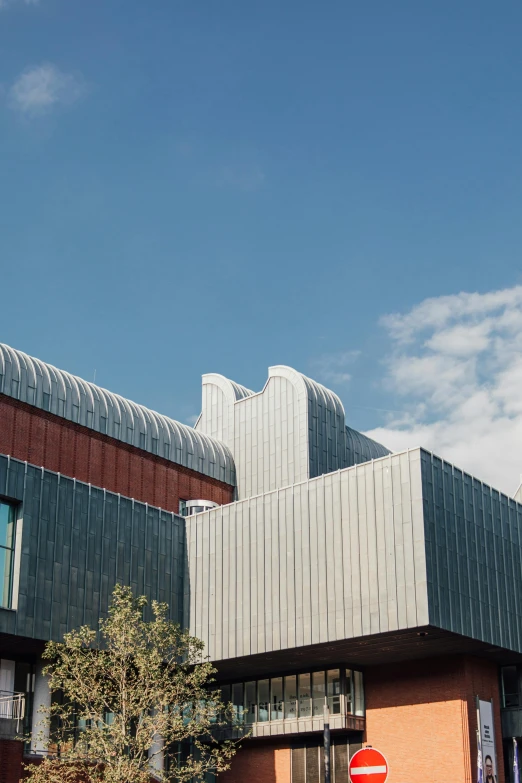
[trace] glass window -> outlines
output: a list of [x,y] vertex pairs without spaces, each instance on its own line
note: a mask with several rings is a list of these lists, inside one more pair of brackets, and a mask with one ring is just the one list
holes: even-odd
[[306,674],[300,674],[298,678],[299,688],[299,717],[311,717],[311,703],[310,674]]
[[42,406],[45,411],[49,411],[50,409],[50,394],[45,392],[43,392]]
[[115,420],[113,424],[114,428],[114,436],[115,438],[119,438],[120,436],[120,422],[116,421]]
[[325,696],[325,671],[315,672],[312,675],[312,712],[313,716],[321,716],[324,714]]
[[179,502],[179,515],[183,516],[187,516],[187,511],[186,500],[180,499]]
[[153,454],[158,454],[159,450],[159,441],[158,439],[153,437],[152,440],[152,449],[151,449]]
[[[230,685],[222,685],[220,689],[221,695],[221,700],[223,704],[224,709],[228,710],[230,704],[231,694],[231,690]],[[226,716],[227,720],[228,720],[230,716],[230,712],[226,712],[221,716],[223,720]]]
[[244,703],[243,694],[243,683],[236,683],[232,685],[232,700],[234,715],[234,719],[238,724],[243,722]]
[[271,720],[283,720],[283,677],[278,677],[271,680]]
[[169,459],[170,459],[170,445],[169,443],[165,443],[164,446],[164,458]]
[[264,722],[269,720],[269,679],[258,680],[258,722]]
[[107,427],[108,421],[107,417],[103,416],[100,416],[100,432],[106,434],[107,432]]
[[72,419],[75,423],[79,421],[79,406],[73,403],[72,408]]
[[132,427],[127,427],[127,443],[132,444],[133,444],[134,440],[134,433]]
[[357,716],[365,716],[365,707],[363,683],[363,677],[361,672],[353,671],[354,691],[354,697],[355,709],[354,714]]
[[248,725],[256,722],[256,681],[250,681],[245,683],[244,704],[245,721]]
[[284,715],[285,719],[293,719],[297,718],[297,677],[295,676],[288,676],[284,678]]
[[337,669],[327,671],[327,698],[330,714],[341,714],[341,687],[340,670]]
[[145,433],[140,432],[139,443],[141,449],[146,449],[146,437]]
[[503,703],[503,707],[519,707],[518,682],[517,666],[510,666],[502,668]]
[[349,714],[353,714],[353,690],[352,673],[350,669],[346,669],[346,691],[345,695],[346,701],[346,712]]
[[15,507],[11,504],[0,501],[0,605],[10,609],[12,596],[12,578],[14,554],[15,534],[16,518]]

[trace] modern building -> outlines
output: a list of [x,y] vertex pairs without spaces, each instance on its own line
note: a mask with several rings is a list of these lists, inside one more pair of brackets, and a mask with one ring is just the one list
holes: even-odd
[[0,346],[0,783],[18,781],[24,752],[29,759],[45,753],[45,737],[26,747],[15,739],[21,725],[37,726],[39,706],[50,700],[40,658],[45,642],[104,615],[114,583],[130,584],[136,593],[168,602],[172,616],[201,638],[217,668],[225,699],[232,701],[238,720],[251,732],[222,783],[320,783],[323,760],[321,749],[325,704],[329,708],[332,737],[332,783],[348,783],[349,758],[365,744],[383,751],[389,766],[389,783],[471,783],[477,779],[478,736],[485,766],[494,766],[497,783],[510,782],[514,736],[522,739],[522,505],[420,447],[396,455],[346,425],[343,404],[334,393],[289,367],[272,366],[264,389],[258,394],[219,375],[204,375],[202,413],[193,429],[1,344]]

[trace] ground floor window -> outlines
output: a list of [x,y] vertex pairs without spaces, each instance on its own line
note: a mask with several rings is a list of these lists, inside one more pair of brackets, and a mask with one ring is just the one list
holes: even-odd
[[[315,740],[305,741],[294,746],[291,752],[291,783],[322,783],[324,779],[324,750],[321,740]],[[349,783],[348,766],[350,757],[362,747],[362,742],[343,736],[332,738],[331,753],[331,783]]]

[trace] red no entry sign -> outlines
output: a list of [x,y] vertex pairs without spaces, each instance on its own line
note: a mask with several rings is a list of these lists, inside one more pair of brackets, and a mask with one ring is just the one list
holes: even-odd
[[352,783],[385,783],[388,777],[389,767],[385,757],[381,752],[373,748],[363,748],[355,753],[350,761],[349,769],[350,777]]

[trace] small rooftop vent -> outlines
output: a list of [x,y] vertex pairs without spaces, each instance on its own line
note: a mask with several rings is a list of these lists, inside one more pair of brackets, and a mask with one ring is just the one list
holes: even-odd
[[213,501],[198,499],[196,500],[192,500],[182,501],[181,515],[185,516],[189,516],[216,508],[219,505]]

